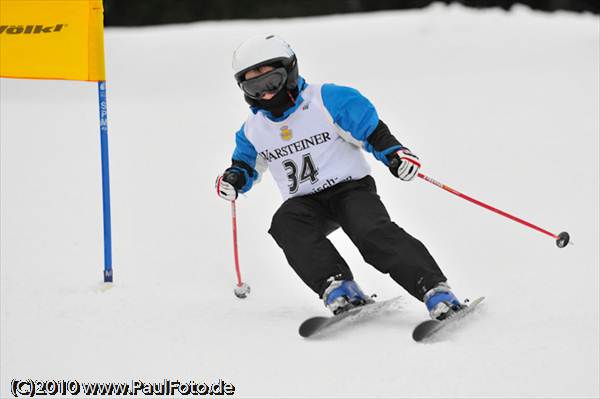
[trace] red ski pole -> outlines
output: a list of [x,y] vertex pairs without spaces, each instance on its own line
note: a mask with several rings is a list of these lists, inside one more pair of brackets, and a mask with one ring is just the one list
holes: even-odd
[[235,201],[231,201],[232,224],[233,230],[233,239],[234,257],[237,280],[237,283],[235,288],[234,293],[237,297],[242,299],[247,297],[250,292],[250,286],[242,282],[241,274],[240,270],[238,253],[237,236],[237,231],[236,208]]
[[557,235],[552,233],[533,224],[494,207],[491,206],[471,197],[460,192],[421,173],[418,173],[418,177],[443,189],[457,196],[510,219],[540,232],[549,236],[556,240],[556,244],[559,248],[563,248],[569,243],[570,237],[567,232],[562,232]]

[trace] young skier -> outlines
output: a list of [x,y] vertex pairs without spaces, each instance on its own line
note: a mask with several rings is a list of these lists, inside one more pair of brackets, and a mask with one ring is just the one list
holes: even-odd
[[397,140],[379,117],[372,103],[355,89],[331,84],[309,84],[299,75],[296,55],[285,41],[274,35],[260,35],[248,39],[234,51],[232,64],[235,78],[252,113],[236,134],[236,143],[231,166],[215,180],[217,195],[226,200],[233,201],[259,181],[262,174],[268,167],[280,190],[284,201],[273,217],[269,232],[284,252],[288,262],[303,282],[322,298],[326,306],[335,314],[372,301],[359,288],[348,265],[326,236],[341,227],[360,251],[365,261],[392,278],[418,300],[425,302],[431,318],[442,320],[462,306],[446,283],[446,278],[424,245],[393,222],[381,201],[362,150],[369,152],[386,166],[395,177],[403,181],[413,180],[420,167],[420,159]]

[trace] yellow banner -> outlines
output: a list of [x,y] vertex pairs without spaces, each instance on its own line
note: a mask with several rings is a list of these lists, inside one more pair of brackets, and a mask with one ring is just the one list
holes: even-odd
[[0,0],[0,77],[20,78],[56,79],[91,81],[101,81],[105,79],[103,18],[103,9],[102,0]]

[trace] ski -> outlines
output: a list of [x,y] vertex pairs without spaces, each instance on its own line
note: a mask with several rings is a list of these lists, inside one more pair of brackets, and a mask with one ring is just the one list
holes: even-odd
[[383,301],[376,301],[364,305],[358,306],[337,315],[331,316],[322,316],[312,317],[306,320],[300,325],[299,330],[300,336],[307,338],[311,337],[326,330],[328,330],[344,321],[351,322],[367,318],[384,313],[387,309],[394,309],[399,303],[401,297],[396,297],[391,299]]
[[439,320],[430,320],[424,321],[417,325],[413,331],[412,338],[418,342],[425,341],[435,336],[440,331],[452,325],[457,324],[455,323],[474,311],[477,307],[486,297],[480,297],[470,302],[465,301],[466,307],[454,313],[447,318],[441,321]]

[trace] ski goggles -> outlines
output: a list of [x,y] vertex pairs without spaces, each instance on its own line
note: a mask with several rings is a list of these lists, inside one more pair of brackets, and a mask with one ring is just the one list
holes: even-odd
[[285,68],[279,67],[260,76],[240,82],[239,86],[247,96],[253,99],[261,99],[264,94],[272,92],[279,92],[286,83],[287,77],[287,72]]

